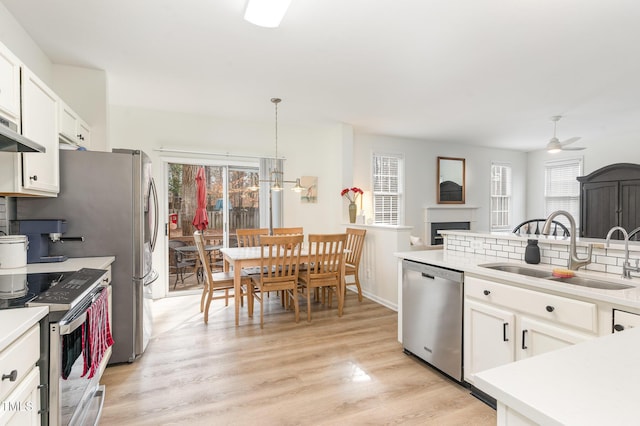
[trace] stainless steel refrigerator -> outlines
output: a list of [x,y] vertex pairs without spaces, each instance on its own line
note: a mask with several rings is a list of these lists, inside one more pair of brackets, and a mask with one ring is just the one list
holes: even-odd
[[114,345],[110,363],[132,362],[144,352],[151,336],[151,284],[159,276],[152,266],[152,256],[158,232],[158,213],[157,194],[152,176],[151,161],[143,151],[118,149],[110,152],[60,150],[60,192],[57,198],[17,198],[17,219],[66,219],[67,231],[62,237],[84,237],[84,241],[69,241],[50,243],[50,255],[65,255],[70,257],[115,256],[115,261],[112,266],[112,317]]

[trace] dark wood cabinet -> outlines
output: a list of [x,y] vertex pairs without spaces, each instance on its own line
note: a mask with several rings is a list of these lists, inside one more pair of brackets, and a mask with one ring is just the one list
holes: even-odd
[[[609,230],[615,226],[620,226],[629,232],[640,226],[640,164],[619,163],[606,166],[593,172],[588,175],[577,178],[580,183],[581,229],[581,237],[605,238]],[[622,239],[622,234],[618,232],[612,237]]]

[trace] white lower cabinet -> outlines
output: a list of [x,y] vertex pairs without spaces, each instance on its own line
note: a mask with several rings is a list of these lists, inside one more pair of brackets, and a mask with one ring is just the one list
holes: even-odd
[[40,353],[40,326],[36,324],[14,341],[6,348],[0,352],[0,367],[2,378],[0,385],[0,425],[37,425],[41,424],[40,411],[40,371],[37,365]]
[[613,309],[613,333],[624,331],[626,329],[637,327],[640,327],[640,315],[616,309]]
[[473,385],[474,374],[515,361],[551,351],[589,339],[597,337],[597,306],[593,303],[585,302],[508,285],[470,276],[465,276],[464,348],[464,379]]
[[465,300],[464,327],[464,379],[471,383],[474,373],[509,363],[515,361],[515,313],[472,300]]
[[568,346],[596,337],[595,335],[590,335],[552,324],[523,316],[520,319],[519,329],[520,337],[519,342],[518,359],[522,359],[548,352]]

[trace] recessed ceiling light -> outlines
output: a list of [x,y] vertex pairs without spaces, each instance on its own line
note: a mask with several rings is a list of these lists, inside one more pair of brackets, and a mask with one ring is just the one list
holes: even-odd
[[256,25],[269,28],[274,28],[278,27],[286,12],[292,0],[248,0],[245,12],[244,19]]

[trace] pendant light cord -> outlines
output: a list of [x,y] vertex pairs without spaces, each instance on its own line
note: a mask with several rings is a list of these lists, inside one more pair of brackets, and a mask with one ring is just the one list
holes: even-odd
[[278,156],[278,105],[281,101],[281,99],[279,98],[271,98],[271,102],[275,104],[275,149],[276,147],[275,154],[275,158],[277,162]]

